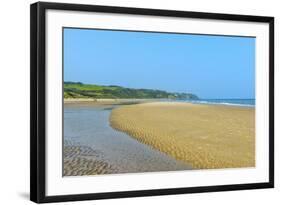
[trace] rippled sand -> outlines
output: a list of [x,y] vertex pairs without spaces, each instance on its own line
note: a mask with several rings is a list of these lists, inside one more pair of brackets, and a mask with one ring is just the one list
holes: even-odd
[[64,164],[63,171],[64,171],[63,175],[66,176],[75,176],[88,175],[103,174],[107,174],[114,173],[116,168],[115,168],[107,162],[103,160],[99,159],[100,155],[101,154],[95,151],[90,147],[86,146],[74,145],[70,142],[69,141],[65,141],[64,152]]
[[103,105],[103,106],[90,103],[81,105],[80,103],[78,104],[69,104],[64,106],[64,155],[63,159],[64,165],[64,176],[74,176],[89,175],[110,174],[133,173],[185,170],[191,169],[191,167],[187,164],[177,160],[142,143],[141,143],[125,133],[112,128],[110,125],[109,120],[112,109],[116,108],[116,106]]
[[111,126],[118,130],[126,132],[137,140],[173,157],[189,164],[194,168],[202,169],[213,168],[224,168],[255,167],[255,109],[249,107],[227,106],[190,104],[188,103],[164,102],[156,102],[154,103],[147,103],[123,106],[113,110],[110,119]]

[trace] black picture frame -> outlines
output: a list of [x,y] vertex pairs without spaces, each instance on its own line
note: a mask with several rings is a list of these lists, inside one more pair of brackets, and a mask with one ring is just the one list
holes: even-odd
[[[182,194],[204,192],[210,192],[239,190],[269,188],[274,188],[274,17],[257,16],[209,13],[151,9],[119,7],[74,4],[56,3],[39,2],[31,5],[30,10],[30,200],[38,203],[70,201],[85,200],[91,200],[115,198],[150,196],[159,195]],[[45,41],[46,10],[50,9],[74,11],[99,12],[108,13],[117,13],[133,15],[139,15],[162,16],[187,18],[208,19],[255,22],[269,23],[269,117],[269,181],[261,183],[237,184],[214,186],[195,187],[189,188],[178,188],[151,190],[145,190],[118,192],[96,193],[67,195],[51,196],[46,196],[46,178],[46,159],[46,140],[45,136],[46,130],[45,123],[46,109],[46,96],[45,92],[46,86],[45,75],[46,71],[45,64],[46,64],[45,53],[46,46]]]

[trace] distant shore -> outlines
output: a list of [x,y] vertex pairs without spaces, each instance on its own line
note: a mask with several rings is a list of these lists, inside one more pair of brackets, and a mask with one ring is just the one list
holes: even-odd
[[168,99],[102,99],[84,98],[65,98],[64,100],[64,104],[72,105],[71,104],[76,105],[74,104],[83,105],[105,105],[122,105],[135,104],[149,102],[155,102],[167,100]]
[[124,106],[114,109],[111,114],[110,120],[111,126],[120,131],[125,132],[137,140],[173,157],[189,164],[196,169],[223,168],[255,167],[255,107],[249,107],[228,106],[216,105],[204,105],[187,103],[171,102],[149,102],[147,103]]

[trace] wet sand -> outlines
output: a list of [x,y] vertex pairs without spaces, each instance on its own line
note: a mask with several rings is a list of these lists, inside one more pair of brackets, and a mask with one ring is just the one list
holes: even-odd
[[64,145],[64,166],[63,175],[66,176],[76,176],[89,175],[104,174],[108,174],[113,173],[116,168],[107,162],[103,160],[100,159],[100,153],[94,150],[90,147],[89,146],[73,144],[70,140],[65,140]]
[[[64,147],[63,168],[64,176],[77,176],[86,175],[111,174],[164,171],[171,171],[191,169],[191,166],[183,162],[177,160],[147,145],[141,143],[125,133],[114,129],[110,126],[109,121],[111,111],[121,105],[106,103],[108,104],[89,102],[64,104]],[[133,104],[129,101],[126,101],[125,104]]]
[[255,108],[251,107],[226,106],[214,105],[203,105],[186,103],[170,102],[154,102],[132,105],[122,106],[113,110],[110,119],[111,126],[118,130],[128,134],[142,143],[147,145],[176,159],[187,163],[196,169],[225,168],[255,167]]

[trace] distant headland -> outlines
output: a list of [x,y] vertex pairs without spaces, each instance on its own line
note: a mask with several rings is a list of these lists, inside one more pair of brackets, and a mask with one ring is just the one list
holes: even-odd
[[110,85],[106,86],[104,85],[86,84],[79,82],[71,82],[67,81],[69,82],[64,82],[64,98],[68,99],[75,98],[84,98],[107,99],[165,99],[192,100],[196,100],[200,98],[196,95],[191,93],[168,92],[167,91],[151,89],[140,89],[128,88],[115,85]]

